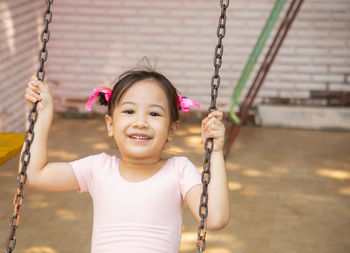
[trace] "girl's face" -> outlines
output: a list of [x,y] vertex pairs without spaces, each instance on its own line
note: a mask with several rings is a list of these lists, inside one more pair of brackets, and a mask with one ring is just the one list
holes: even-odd
[[138,159],[139,162],[146,161],[159,161],[163,148],[167,140],[171,140],[175,133],[176,129],[176,123],[170,124],[170,115],[167,97],[163,89],[154,80],[143,80],[136,83],[128,89],[115,108],[112,117],[105,115],[108,131],[108,135],[113,136],[121,154],[123,160],[131,160]]

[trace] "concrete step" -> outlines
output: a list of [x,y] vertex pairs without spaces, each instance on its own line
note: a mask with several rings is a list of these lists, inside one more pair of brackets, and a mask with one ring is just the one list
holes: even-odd
[[315,107],[299,106],[277,105],[266,105],[262,104],[258,106],[256,118],[258,124],[268,127],[283,127],[290,128],[313,129],[329,129],[350,130],[350,107]]

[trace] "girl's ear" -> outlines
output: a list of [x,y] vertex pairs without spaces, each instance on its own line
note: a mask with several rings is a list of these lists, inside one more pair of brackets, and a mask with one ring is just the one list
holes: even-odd
[[113,136],[113,122],[112,117],[107,114],[105,116],[106,125],[107,125],[108,136],[111,137]]
[[180,125],[180,122],[178,121],[171,123],[169,129],[168,138],[167,136],[167,141],[171,141],[175,135],[177,130]]

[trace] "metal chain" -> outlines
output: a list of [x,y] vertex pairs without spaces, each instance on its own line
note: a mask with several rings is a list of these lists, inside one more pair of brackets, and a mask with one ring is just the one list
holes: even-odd
[[[201,218],[201,223],[198,228],[197,248],[198,252],[203,252],[206,247],[207,218],[208,212],[208,187],[210,180],[211,176],[210,167],[210,163],[211,153],[213,149],[213,138],[207,138],[204,143],[205,153],[205,159],[203,165],[203,169],[201,179],[203,186],[202,194],[200,198],[199,215]],[[211,100],[210,105],[208,109],[208,114],[213,111],[217,110],[216,101],[218,93],[218,89],[220,85],[220,80],[219,71],[222,63],[223,49],[222,39],[225,37],[226,31],[226,10],[229,5],[229,0],[220,0],[221,13],[218,24],[217,31],[218,43],[215,48],[214,53],[214,74],[211,79]]]
[[[10,219],[10,234],[8,238],[6,243],[6,247],[7,253],[13,252],[16,245],[16,238],[15,234],[20,220],[19,212],[24,199],[23,195],[24,185],[26,183],[27,175],[26,171],[31,157],[30,148],[34,138],[34,124],[36,121],[38,116],[37,107],[37,101],[33,106],[28,116],[29,126],[25,136],[25,148],[21,156],[21,170],[19,173],[17,178],[18,184],[17,192],[16,192],[13,203],[14,207],[14,212]],[[39,53],[39,60],[40,64],[39,68],[36,73],[37,79],[43,81],[45,77],[45,73],[44,64],[48,57],[48,53],[46,45],[50,37],[50,33],[48,27],[52,20],[51,3],[52,5],[54,0],[46,0],[47,7],[43,14],[43,20],[44,28],[41,34],[42,47]]]

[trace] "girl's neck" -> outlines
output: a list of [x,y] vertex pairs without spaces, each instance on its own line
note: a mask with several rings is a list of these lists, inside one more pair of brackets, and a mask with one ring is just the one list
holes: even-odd
[[158,160],[144,161],[131,160],[131,161],[121,159],[119,163],[119,172],[122,178],[123,178],[128,181],[133,182],[138,182],[146,180],[154,175],[162,168],[166,161],[167,160],[161,159],[159,158]]
[[160,167],[164,164],[166,160],[162,159],[159,157],[160,158],[146,159],[126,159],[121,158],[119,163],[122,168],[123,166],[123,169],[128,169],[138,171],[136,170],[141,170],[153,169],[159,167]]

